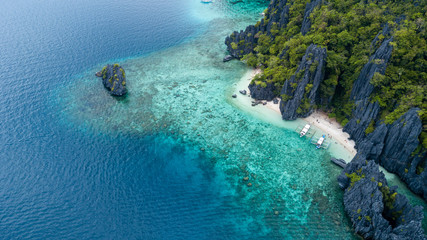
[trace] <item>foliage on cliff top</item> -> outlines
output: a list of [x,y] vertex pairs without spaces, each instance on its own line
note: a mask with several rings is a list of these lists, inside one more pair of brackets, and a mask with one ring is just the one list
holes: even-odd
[[[311,30],[304,36],[300,33],[306,4],[311,0],[291,0],[286,3],[290,7],[289,14],[289,21],[286,27],[279,29],[276,23],[272,24],[271,32],[258,32],[258,42],[253,53],[244,56],[243,60],[250,66],[261,66],[264,73],[263,81],[273,83],[279,91],[284,82],[294,74],[307,47],[312,43],[327,48],[327,64],[325,78],[320,88],[320,95],[325,98],[332,97],[332,102],[327,107],[340,122],[346,122],[351,115],[353,105],[349,98],[353,84],[364,65],[368,62],[369,58],[386,38],[393,37],[393,51],[384,76],[377,73],[371,81],[375,88],[370,100],[378,101],[381,107],[383,120],[387,123],[391,123],[412,107],[419,107],[421,110],[419,114],[425,124],[427,119],[427,2],[418,0],[413,1],[405,0],[385,1],[335,0],[325,1],[310,14]],[[275,1],[275,5],[270,5],[264,19],[264,25],[268,25],[270,12],[279,11],[278,6],[280,1]],[[423,146],[427,149],[427,125],[424,124],[423,133],[419,136]],[[387,24],[390,29],[390,36],[379,34],[376,42],[372,42],[377,35]]]

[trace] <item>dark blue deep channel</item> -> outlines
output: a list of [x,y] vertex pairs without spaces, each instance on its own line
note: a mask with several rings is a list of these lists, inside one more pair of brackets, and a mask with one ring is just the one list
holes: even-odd
[[199,151],[179,143],[167,136],[156,135],[138,136],[98,133],[92,130],[63,125],[64,119],[51,102],[56,100],[51,94],[58,87],[71,81],[75,75],[108,61],[146,54],[176,45],[197,34],[198,23],[182,14],[189,7],[177,0],[167,1],[112,1],[98,0],[48,1],[3,0],[1,4],[0,24],[0,80],[0,239],[212,239],[240,234],[235,230],[227,227],[220,210],[211,215],[207,209],[216,207],[215,191],[210,185],[208,167],[198,166]]

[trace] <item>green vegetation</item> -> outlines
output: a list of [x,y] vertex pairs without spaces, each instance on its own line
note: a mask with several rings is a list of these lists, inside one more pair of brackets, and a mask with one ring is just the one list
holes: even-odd
[[360,171],[351,173],[352,174],[345,173],[345,174],[350,180],[350,187],[349,189],[354,186],[354,184],[364,178],[365,178],[365,175],[363,174],[361,174],[361,170],[363,169],[360,169]]
[[[242,60],[252,67],[261,66],[264,75],[258,79],[257,84],[262,85],[262,81],[272,83],[280,90],[286,80],[294,74],[308,46],[312,43],[327,49],[327,62],[325,72],[325,79],[320,86],[320,96],[326,99],[333,98],[328,107],[323,105],[343,126],[347,123],[355,103],[350,100],[350,94],[354,83],[364,65],[368,62],[369,58],[384,41],[390,37],[379,34],[376,43],[370,45],[380,31],[388,24],[392,40],[393,51],[386,70],[385,74],[376,73],[371,81],[375,88],[371,96],[371,102],[377,101],[381,107],[381,120],[388,124],[392,123],[408,110],[413,107],[420,107],[419,115],[423,122],[423,130],[419,137],[422,147],[427,150],[427,39],[427,1],[416,1],[402,0],[390,1],[330,0],[315,9],[310,15],[311,25],[310,31],[304,36],[300,33],[305,7],[309,0],[291,0],[286,3],[290,7],[289,16],[289,22],[286,28],[279,28],[277,24],[273,23],[270,33],[259,32],[255,35],[258,39],[254,52],[244,56]],[[375,123],[371,122],[365,132],[367,134],[373,132]],[[313,63],[308,70],[313,73],[316,69],[318,63]],[[304,111],[306,102],[302,101],[299,111]],[[269,12],[264,19],[264,25],[267,25]],[[381,59],[373,59],[373,63],[380,64]],[[296,77],[297,81],[301,77],[299,72]],[[233,49],[239,47],[234,42]],[[239,41],[238,45],[247,44]]]
[[403,211],[402,209],[398,210],[394,209],[395,206],[394,205],[396,199],[397,193],[398,192],[391,193],[389,187],[386,186],[382,187],[380,185],[380,190],[382,193],[383,197],[383,201],[385,208],[385,212],[389,213],[392,221],[395,221],[400,217],[404,218],[403,217],[402,215]]
[[232,49],[236,50],[238,47],[238,45],[236,43],[232,42],[231,45]]
[[365,131],[365,134],[368,135],[368,134],[373,132],[375,130],[374,125],[375,122],[372,120],[368,126]]

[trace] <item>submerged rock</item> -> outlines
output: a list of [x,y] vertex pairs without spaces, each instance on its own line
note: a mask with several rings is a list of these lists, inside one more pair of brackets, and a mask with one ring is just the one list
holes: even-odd
[[223,58],[223,62],[227,62],[233,59],[233,56],[229,55],[228,55]]
[[294,120],[299,117],[303,118],[309,116],[313,110],[313,105],[318,101],[318,91],[320,84],[323,80],[325,71],[326,61],[326,49],[317,46],[312,43],[307,49],[294,75],[290,79],[285,81],[281,93],[281,97],[280,110],[282,114],[282,118],[286,120]]
[[346,164],[345,160],[341,159],[337,159],[332,157],[331,160],[332,162],[342,168],[345,168]]
[[109,90],[111,95],[118,96],[122,96],[126,94],[127,93],[126,84],[126,78],[124,69],[119,65],[117,64],[111,65],[109,64],[103,68],[101,72],[102,74],[102,80],[105,87]]
[[237,95],[235,94],[232,95],[233,98],[237,98]]
[[367,239],[418,239],[420,240],[425,239],[421,223],[423,218],[422,206],[411,206],[405,196],[396,192],[397,187],[389,187],[383,173],[379,171],[378,165],[373,161],[368,161],[362,157],[355,157],[344,169],[338,179],[339,186],[344,190],[344,204],[345,210],[353,223],[356,232]]

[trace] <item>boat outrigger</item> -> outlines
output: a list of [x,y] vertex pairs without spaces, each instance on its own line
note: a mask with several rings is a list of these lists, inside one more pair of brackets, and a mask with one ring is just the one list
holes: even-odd
[[298,126],[295,130],[295,132],[299,133],[300,137],[305,137],[303,136],[310,138],[314,135],[316,131],[314,131],[310,124],[305,124],[307,125],[302,125]]
[[320,137],[316,144],[316,148],[319,149],[323,143],[325,139],[326,136],[324,135],[322,135],[321,139]]
[[331,143],[326,141],[326,135],[324,134],[319,138],[314,138],[314,136],[311,140],[311,143],[316,145],[316,149],[321,149],[319,148],[327,149]]

